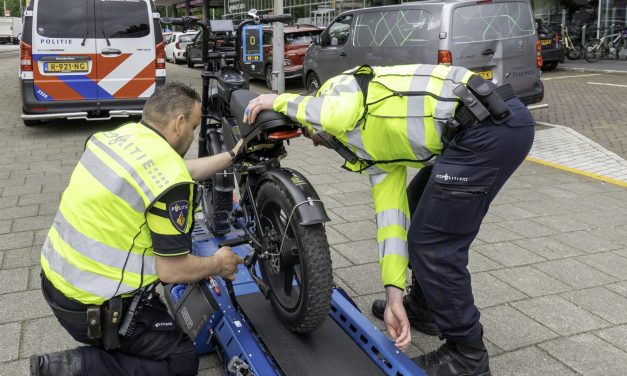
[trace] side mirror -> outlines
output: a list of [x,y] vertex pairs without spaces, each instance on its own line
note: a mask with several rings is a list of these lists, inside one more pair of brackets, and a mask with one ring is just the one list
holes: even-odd
[[333,37],[331,40],[331,41],[330,45],[332,46],[336,46],[340,43],[339,42],[337,37]]

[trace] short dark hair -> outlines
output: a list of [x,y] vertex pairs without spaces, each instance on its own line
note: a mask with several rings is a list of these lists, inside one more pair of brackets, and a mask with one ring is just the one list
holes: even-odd
[[147,101],[143,109],[142,118],[151,125],[159,127],[165,127],[172,118],[182,113],[187,117],[190,116],[194,108],[195,104],[201,101],[199,94],[191,87],[180,82],[172,82],[157,88]]

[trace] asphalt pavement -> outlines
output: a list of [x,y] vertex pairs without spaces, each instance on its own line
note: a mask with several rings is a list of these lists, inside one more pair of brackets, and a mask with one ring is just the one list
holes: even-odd
[[[534,112],[538,125],[533,152],[497,196],[471,249],[470,264],[476,305],[480,308],[494,375],[627,375],[627,179],[621,175],[626,154],[624,109],[627,92],[627,76],[602,74],[589,77],[577,72],[560,71],[544,74],[549,109]],[[3,83],[0,99],[0,286],[0,375],[27,375],[29,356],[78,346],[58,324],[42,297],[39,284],[39,252],[72,170],[81,154],[85,139],[93,132],[114,128],[122,122],[59,121],[27,129],[19,119],[20,103],[17,76],[17,52],[0,54],[0,79]],[[383,296],[377,253],[374,214],[368,179],[342,170],[340,158],[328,149],[315,148],[306,139],[297,139],[288,147],[289,155],[282,165],[301,170],[316,187],[332,220],[325,228],[332,251],[335,281],[353,297],[366,316],[381,329],[384,324],[370,315],[370,302]],[[438,348],[440,340],[413,331],[413,341],[407,353],[412,357]],[[200,89],[199,71],[168,64],[168,80],[184,81]],[[214,354],[201,358],[201,375],[222,375],[219,359]],[[287,89],[297,92],[303,90],[292,82]],[[603,170],[595,169],[597,164],[611,166]],[[590,166],[582,164],[586,154]]]

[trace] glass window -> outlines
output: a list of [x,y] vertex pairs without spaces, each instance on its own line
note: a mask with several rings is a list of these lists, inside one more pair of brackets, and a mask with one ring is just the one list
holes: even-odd
[[83,38],[87,36],[94,37],[94,25],[93,2],[82,0],[39,0],[37,10],[37,33],[43,36],[51,38]]
[[184,35],[180,35],[179,38],[179,42],[191,42],[194,38],[197,35],[193,34],[188,34]]
[[350,27],[352,22],[352,15],[348,15],[341,18],[329,26],[327,30],[327,35],[325,41],[329,44],[333,46],[341,45],[345,44],[348,39],[350,31]]
[[108,38],[138,38],[146,36],[150,34],[149,21],[150,23],[148,8],[145,2],[141,0],[129,1],[101,0],[101,22],[102,32]]
[[411,9],[409,10],[401,10],[381,12],[367,12],[358,15],[355,26],[355,33],[353,36],[353,45],[367,47],[374,46],[422,46],[430,39],[428,30],[431,18],[431,13],[418,9]]
[[293,33],[285,34],[285,44],[296,45],[307,45],[312,43],[313,39],[313,35],[318,33],[306,32],[299,32]]
[[507,2],[505,3],[491,3],[459,7],[454,10],[453,17],[453,25],[452,38],[455,43],[463,43],[504,39],[533,35],[535,31],[534,19],[533,19],[529,5],[525,2]]

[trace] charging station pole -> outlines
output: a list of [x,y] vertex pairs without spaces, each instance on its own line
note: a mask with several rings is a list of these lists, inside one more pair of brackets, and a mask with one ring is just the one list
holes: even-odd
[[[273,39],[272,43],[273,47],[272,81],[272,86],[273,92],[281,94],[285,92],[284,56],[284,30],[282,22],[273,22]],[[278,15],[283,14],[283,0],[274,0],[274,9],[273,14]]]

